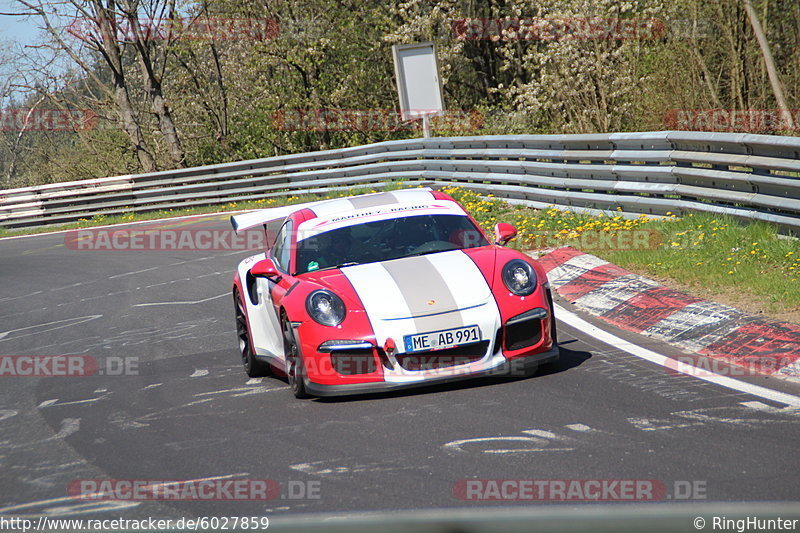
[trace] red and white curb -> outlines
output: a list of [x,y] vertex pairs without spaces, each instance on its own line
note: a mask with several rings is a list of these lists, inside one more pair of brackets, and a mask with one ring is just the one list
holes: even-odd
[[580,309],[622,329],[638,333],[676,346],[687,352],[709,357],[745,367],[758,374],[800,379],[800,325],[771,320],[748,314],[731,307],[697,298],[665,287],[654,281],[630,272],[595,256],[567,247],[552,251],[538,258],[547,273],[551,285],[558,294]]

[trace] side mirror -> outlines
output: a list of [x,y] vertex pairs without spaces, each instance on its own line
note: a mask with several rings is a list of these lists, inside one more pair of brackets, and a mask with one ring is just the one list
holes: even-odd
[[255,264],[250,271],[251,274],[256,277],[263,277],[277,283],[281,278],[281,276],[272,260],[268,258],[266,258]]
[[507,223],[497,223],[494,228],[495,244],[501,245],[505,245],[509,241],[513,239],[517,236],[517,232],[516,228],[512,225]]

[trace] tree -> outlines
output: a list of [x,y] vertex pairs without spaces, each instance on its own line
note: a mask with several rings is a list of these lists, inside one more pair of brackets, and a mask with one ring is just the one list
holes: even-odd
[[131,149],[138,159],[143,170],[148,173],[157,170],[155,159],[145,142],[140,123],[130,97],[120,44],[117,38],[117,21],[111,0],[106,5],[100,0],[91,0],[86,8],[84,3],[77,0],[69,0],[69,5],[73,8],[74,18],[83,20],[86,24],[86,28],[92,27],[95,31],[87,31],[81,35],[81,42],[86,44],[90,50],[100,56],[111,74],[111,83],[105,83],[100,77],[95,67],[88,60],[84,49],[69,42],[52,22],[51,17],[65,14],[54,10],[53,6],[40,1],[36,3],[26,0],[15,0],[40,18],[44,28],[52,36],[52,45],[65,53],[105,94],[113,99],[120,122],[130,141]]
[[790,130],[794,128],[792,117],[785,99],[783,87],[776,67],[770,47],[756,12],[749,0],[743,0],[744,5],[754,33],[759,44],[775,99],[779,107],[783,113],[783,117]]

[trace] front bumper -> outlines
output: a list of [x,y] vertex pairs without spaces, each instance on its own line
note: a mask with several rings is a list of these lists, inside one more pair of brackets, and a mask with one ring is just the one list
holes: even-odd
[[539,366],[555,362],[559,359],[559,346],[554,346],[550,350],[515,359],[507,360],[496,366],[486,369],[456,374],[432,376],[422,380],[399,382],[379,382],[327,385],[314,383],[306,378],[304,382],[307,392],[314,396],[325,397],[364,394],[377,393],[453,382],[489,376],[525,377],[531,375]]

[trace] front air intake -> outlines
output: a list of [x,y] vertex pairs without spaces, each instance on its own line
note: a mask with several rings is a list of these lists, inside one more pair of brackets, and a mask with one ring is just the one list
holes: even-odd
[[400,366],[405,370],[414,371],[432,370],[465,364],[479,360],[485,356],[489,346],[489,340],[485,341],[439,350],[401,354],[397,354],[395,357]]
[[513,317],[505,323],[504,348],[509,351],[518,350],[532,346],[540,342],[542,335],[542,319],[548,316],[547,310],[538,308]]

